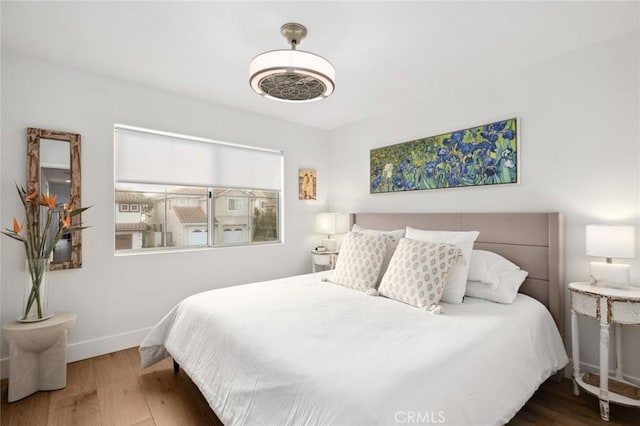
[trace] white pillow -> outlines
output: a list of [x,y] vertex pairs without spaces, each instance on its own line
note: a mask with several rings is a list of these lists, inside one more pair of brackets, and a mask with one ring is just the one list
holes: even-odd
[[439,302],[445,286],[446,278],[450,271],[455,259],[461,255],[461,251],[453,245],[413,240],[402,238],[399,242],[388,268],[387,272],[383,277],[378,291],[380,295],[421,308],[429,308]]
[[393,239],[389,244],[384,258],[383,259],[382,266],[376,287],[379,285],[386,271],[400,239],[404,237],[405,229],[400,229],[387,231],[370,229],[363,228],[356,224],[354,224],[351,232],[356,232],[366,234],[379,234],[390,235]]
[[381,234],[366,234],[349,232],[343,241],[331,282],[362,291],[366,291],[371,288],[375,289],[381,269],[383,259],[386,253],[387,247],[392,239],[392,236]]
[[497,288],[493,289],[482,282],[476,281],[468,281],[466,289],[466,295],[470,297],[480,298],[499,303],[510,304],[515,300],[520,287],[527,277],[528,272],[523,270],[516,270],[505,273],[500,279]]
[[470,264],[470,258],[474,242],[480,233],[476,231],[461,232],[455,231],[433,231],[423,230],[407,227],[405,236],[410,239],[449,244],[457,246],[461,250],[463,257],[463,261],[459,261],[454,264],[448,276],[443,295],[441,301],[448,303],[459,304],[463,302],[467,283],[467,277]]
[[521,269],[516,265],[500,255],[491,251],[481,250],[473,250],[471,256],[469,271],[467,281],[479,281],[489,286],[493,289],[497,288],[500,278],[504,275],[515,270]]

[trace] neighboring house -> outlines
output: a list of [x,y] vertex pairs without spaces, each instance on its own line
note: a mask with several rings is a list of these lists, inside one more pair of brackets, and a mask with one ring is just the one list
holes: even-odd
[[[206,245],[208,241],[207,226],[207,195],[206,190],[199,188],[180,188],[166,194],[159,194],[153,198],[155,202],[154,207],[148,217],[147,223],[151,229],[146,236],[149,241],[148,247],[162,246],[162,234],[166,226],[166,246],[191,246]],[[153,244],[150,243],[153,237]]]
[[250,202],[250,191],[230,189],[220,189],[214,191],[214,207],[215,217],[217,222],[215,228],[215,241],[220,243],[227,244],[241,243],[250,241],[250,230],[251,216],[253,209]]
[[256,190],[220,189],[214,191],[214,211],[216,220],[215,233],[216,242],[228,244],[262,241],[272,241],[278,239],[276,214],[277,210],[277,198],[276,193]]
[[132,192],[116,191],[115,196],[115,249],[118,250],[143,248],[143,234],[145,230],[145,225],[142,212],[145,201],[145,197],[141,194]]
[[207,245],[208,241],[207,220],[207,213],[201,206],[184,206],[176,205],[171,208],[172,214],[167,215],[168,228],[173,230],[173,240],[183,242],[178,245]]

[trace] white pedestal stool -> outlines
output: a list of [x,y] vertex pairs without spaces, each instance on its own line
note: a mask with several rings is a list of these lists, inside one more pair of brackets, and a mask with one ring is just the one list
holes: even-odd
[[66,387],[67,345],[67,331],[74,327],[76,320],[76,313],[57,313],[51,318],[40,322],[28,323],[22,323],[15,321],[2,327],[4,338],[9,344],[10,349],[9,366],[9,383],[8,402],[12,402],[26,397],[39,390],[54,390]]

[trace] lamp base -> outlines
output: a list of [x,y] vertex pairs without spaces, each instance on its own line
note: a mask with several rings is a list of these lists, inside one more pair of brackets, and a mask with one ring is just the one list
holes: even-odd
[[323,239],[322,241],[322,245],[329,251],[333,252],[337,250],[337,241],[334,239]]
[[597,262],[590,262],[590,278],[592,283],[599,286],[625,289],[630,287],[630,265]]

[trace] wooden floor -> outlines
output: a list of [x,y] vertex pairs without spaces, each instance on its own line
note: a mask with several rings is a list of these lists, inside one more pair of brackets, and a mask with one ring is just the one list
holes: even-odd
[[[49,392],[40,392],[22,400],[7,404],[7,380],[2,381],[0,423],[4,426],[43,426],[47,425],[68,426],[116,425],[121,426],[157,426],[222,425],[196,387],[182,371],[175,375],[169,358],[143,371],[140,367],[140,358],[136,347],[126,350],[69,364],[68,369],[68,383],[65,389]],[[561,383],[546,382],[509,424],[511,425],[640,425],[640,410],[611,405],[611,421],[607,423],[600,420],[597,398],[582,393],[580,397],[575,397],[572,392],[572,383],[566,379]]]

